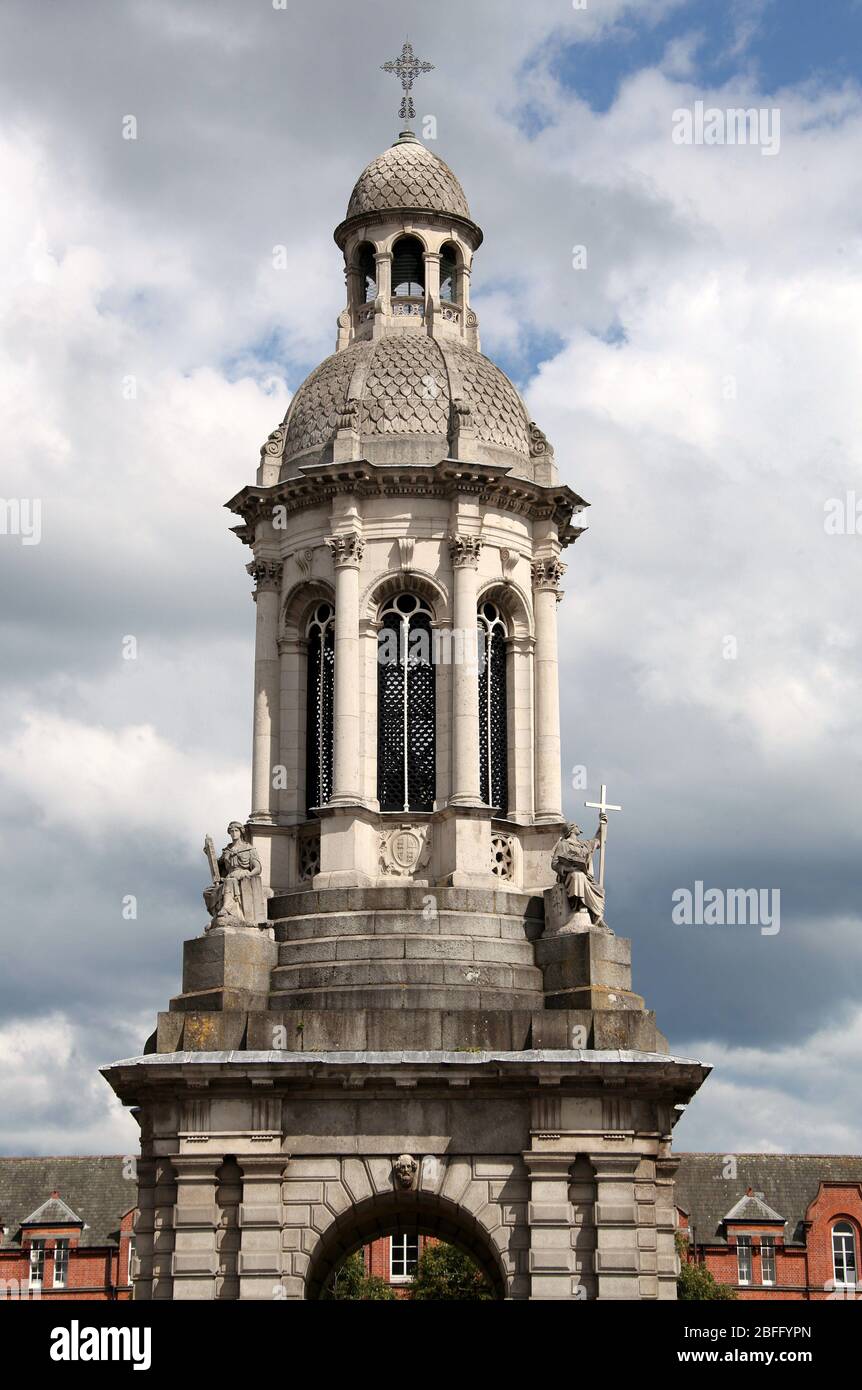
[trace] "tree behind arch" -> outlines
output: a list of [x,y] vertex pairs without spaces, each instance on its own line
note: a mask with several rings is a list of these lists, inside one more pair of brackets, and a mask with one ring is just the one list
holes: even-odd
[[414,1300],[467,1301],[488,1301],[494,1299],[494,1293],[483,1273],[469,1255],[455,1246],[443,1243],[428,1243],[422,1252],[411,1286],[410,1297]]

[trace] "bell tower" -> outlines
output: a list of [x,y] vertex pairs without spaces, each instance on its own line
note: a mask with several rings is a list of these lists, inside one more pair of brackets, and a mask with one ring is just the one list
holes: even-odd
[[556,617],[565,548],[581,533],[571,522],[587,504],[558,478],[552,449],[509,380],[479,349],[479,326],[469,300],[473,258],[483,239],[460,184],[448,166],[407,130],[362,172],[334,238],[344,256],[347,302],[338,322],[336,351],[298,388],[285,419],[264,445],[257,481],[227,504],[243,519],[238,533],[253,549],[257,628],[252,836],[275,894],[293,890],[421,884],[529,893],[550,886],[549,853],[562,828]]
[[[182,985],[140,1056],[115,1063],[104,1074],[141,1123],[136,1299],[317,1299],[340,1260],[368,1240],[394,1230],[431,1232],[472,1252],[501,1299],[660,1299],[676,1297],[671,1128],[709,1069],[674,1056],[631,982],[631,946],[604,923],[604,888],[592,877],[591,849],[562,818],[557,632],[564,552],[581,533],[573,521],[587,504],[559,479],[552,449],[510,380],[481,352],[469,284],[482,237],[453,171],[407,129],[361,173],[334,237],[344,258],[347,291],[334,353],[309,375],[262,449],[256,479],[230,501],[238,537],[250,550],[256,612],[252,812],[219,857],[208,838],[210,922],[184,944]],[[406,49],[392,70],[411,74],[418,60]]]

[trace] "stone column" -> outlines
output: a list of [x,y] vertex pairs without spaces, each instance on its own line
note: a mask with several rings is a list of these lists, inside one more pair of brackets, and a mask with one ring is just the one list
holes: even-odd
[[596,1205],[595,1209],[596,1243],[595,1269],[597,1278],[599,1300],[636,1300],[642,1297],[639,1276],[640,1272],[638,1214],[635,1196],[635,1177],[641,1158],[635,1154],[612,1155],[603,1153],[589,1156],[596,1176]]
[[453,772],[450,805],[480,806],[477,609],[478,567],[482,543],[477,536],[455,534],[450,538],[449,545],[454,574],[452,666],[452,684]]
[[566,567],[555,556],[535,561],[532,568],[535,630],[535,707],[536,781],[535,814],[537,821],[558,821],[562,819],[561,759],[557,619],[557,603],[562,596],[559,584]]
[[573,1245],[574,1229],[574,1213],[569,1199],[570,1171],[574,1159],[572,1154],[532,1151],[523,1154],[530,1181],[530,1199],[528,1207],[528,1221],[530,1233],[529,1270],[531,1300],[571,1300],[577,1297],[576,1257]]
[[300,766],[304,764],[306,707],[303,674],[307,668],[307,639],[294,637],[279,639],[278,644],[280,667],[280,749],[277,762],[286,768],[285,787],[276,794],[276,806],[281,817],[292,821],[305,819],[305,785],[300,776]]
[[282,1202],[282,1184],[288,1156],[280,1155],[239,1155],[237,1159],[242,1173],[242,1200],[239,1210],[240,1246],[238,1261],[240,1300],[272,1300],[281,1297],[283,1207]]
[[326,542],[332,554],[336,572],[335,595],[335,640],[333,794],[329,805],[353,805],[361,801],[360,774],[361,717],[360,704],[359,572],[365,544],[357,532],[329,537]]
[[174,1208],[173,1301],[215,1299],[219,1262],[217,1244],[220,1215],[216,1200],[217,1172],[222,1162],[222,1154],[179,1154],[171,1160],[177,1177],[176,1200]]
[[246,568],[255,581],[256,625],[254,714],[251,821],[273,823],[276,797],[272,784],[272,769],[278,761],[279,739],[279,663],[278,638],[280,593],[283,563],[275,560],[256,560]]
[[391,312],[391,282],[392,252],[378,252],[376,256],[377,276],[377,293],[375,301],[375,315],[373,327],[373,337],[376,338],[384,332],[386,320]]
[[533,729],[533,660],[535,640],[531,635],[510,637],[508,645],[507,689],[510,727],[509,766],[510,801],[509,806],[510,816],[528,819],[532,816],[534,808]]

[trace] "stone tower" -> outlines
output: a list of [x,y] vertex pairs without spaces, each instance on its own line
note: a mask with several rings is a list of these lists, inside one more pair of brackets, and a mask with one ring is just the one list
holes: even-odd
[[315,1298],[340,1260],[368,1238],[400,1229],[434,1232],[471,1250],[502,1298],[675,1298],[672,1125],[708,1069],[674,1057],[631,983],[630,944],[585,913],[567,923],[550,857],[565,828],[562,814],[556,622],[565,548],[581,534],[571,521],[587,504],[559,480],[552,449],[508,378],[482,354],[469,290],[474,256],[483,241],[456,176],[410,130],[362,172],[334,238],[345,258],[347,293],[334,352],[306,379],[262,449],[257,478],[227,505],[242,519],[235,532],[252,550],[256,627],[252,810],[235,861],[262,870],[184,949],[183,985],[141,1056],[104,1069],[142,1126],[136,1298]]

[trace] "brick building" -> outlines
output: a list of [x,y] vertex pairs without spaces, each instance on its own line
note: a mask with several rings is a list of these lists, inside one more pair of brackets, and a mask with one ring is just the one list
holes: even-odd
[[132,1298],[130,1263],[133,1246],[132,1229],[137,1190],[135,1180],[128,1178],[129,1160],[120,1156],[98,1157],[0,1157],[0,1299],[105,1300]]
[[690,1258],[705,1264],[718,1282],[734,1286],[740,1299],[815,1300],[859,1298],[862,1293],[860,1278],[860,1248],[862,1244],[862,1156],[761,1154],[728,1155],[682,1153],[675,1184],[680,1228],[688,1233]]

